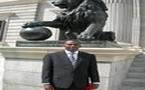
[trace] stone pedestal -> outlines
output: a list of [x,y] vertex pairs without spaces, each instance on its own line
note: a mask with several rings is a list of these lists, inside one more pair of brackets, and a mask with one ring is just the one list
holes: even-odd
[[[16,44],[17,47],[62,47],[65,41],[66,40],[61,40],[59,41],[17,41]],[[121,47],[118,43],[114,41],[115,42],[111,41],[113,42],[109,41],[101,41],[97,40],[99,41],[87,40],[89,41],[78,41],[81,43],[81,47],[91,48],[89,47],[98,48],[115,48],[113,47],[117,48],[121,48]]]
[[[3,87],[4,89],[2,90],[43,90],[42,88],[41,79],[41,75],[42,59],[45,54],[54,52],[64,49],[60,47],[17,47],[13,48],[9,47],[2,47],[1,46],[0,51],[5,58],[4,71]],[[99,72],[101,79],[101,84],[98,90],[117,90],[118,86],[119,87],[122,80],[124,78],[127,71],[135,55],[139,53],[140,49],[134,48],[81,48],[80,50],[95,54],[97,58],[98,64]]]

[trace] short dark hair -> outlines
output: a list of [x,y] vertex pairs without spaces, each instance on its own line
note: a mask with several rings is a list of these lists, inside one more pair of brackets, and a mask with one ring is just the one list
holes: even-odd
[[77,39],[68,39],[64,41],[64,45],[67,41],[74,41],[77,45],[81,46],[81,44],[79,40]]

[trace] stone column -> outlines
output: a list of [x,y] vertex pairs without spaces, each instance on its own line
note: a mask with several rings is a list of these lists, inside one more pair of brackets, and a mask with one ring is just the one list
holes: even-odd
[[139,10],[138,6],[139,4],[139,0],[104,0],[104,1],[106,4],[108,8],[108,15],[109,15],[107,23],[106,21],[106,26],[104,27],[104,31],[114,31],[116,33],[116,37],[117,41],[131,43],[136,43],[134,44],[138,43],[139,37],[138,39],[139,25],[140,25],[139,22]]
[[132,38],[131,43],[135,44],[133,45],[138,45],[139,47],[140,36],[140,32],[141,34],[140,29],[140,15],[141,17],[140,12],[140,0],[133,0],[133,15],[132,28]]
[[[140,0],[140,6],[141,12],[140,10],[141,18],[141,28],[140,41],[140,45],[141,47],[145,48],[145,11],[144,13],[145,7],[145,0]],[[145,49],[144,49],[144,50],[145,50]]]

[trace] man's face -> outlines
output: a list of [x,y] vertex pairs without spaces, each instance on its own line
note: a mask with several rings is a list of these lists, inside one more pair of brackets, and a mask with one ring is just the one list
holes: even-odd
[[71,40],[69,40],[65,42],[64,45],[65,49],[69,51],[74,52],[78,50],[80,46],[78,42]]

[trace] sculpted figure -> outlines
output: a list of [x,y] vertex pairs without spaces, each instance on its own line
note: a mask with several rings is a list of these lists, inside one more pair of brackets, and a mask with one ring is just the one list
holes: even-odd
[[[98,40],[101,38],[103,38],[99,36],[103,34],[102,30],[104,26],[108,16],[106,12],[107,11],[107,7],[106,6],[102,0],[55,0],[55,1],[51,3],[58,7],[65,10],[61,12],[61,14],[56,17],[57,18],[52,21],[47,21],[31,22],[27,23],[22,27],[25,28],[31,28],[41,26],[47,26],[57,28],[61,29],[60,30],[60,40],[69,39],[73,39],[90,40]],[[112,37],[113,34],[115,33],[111,33],[111,39],[112,38],[111,40],[114,40],[114,35],[113,38]]]

